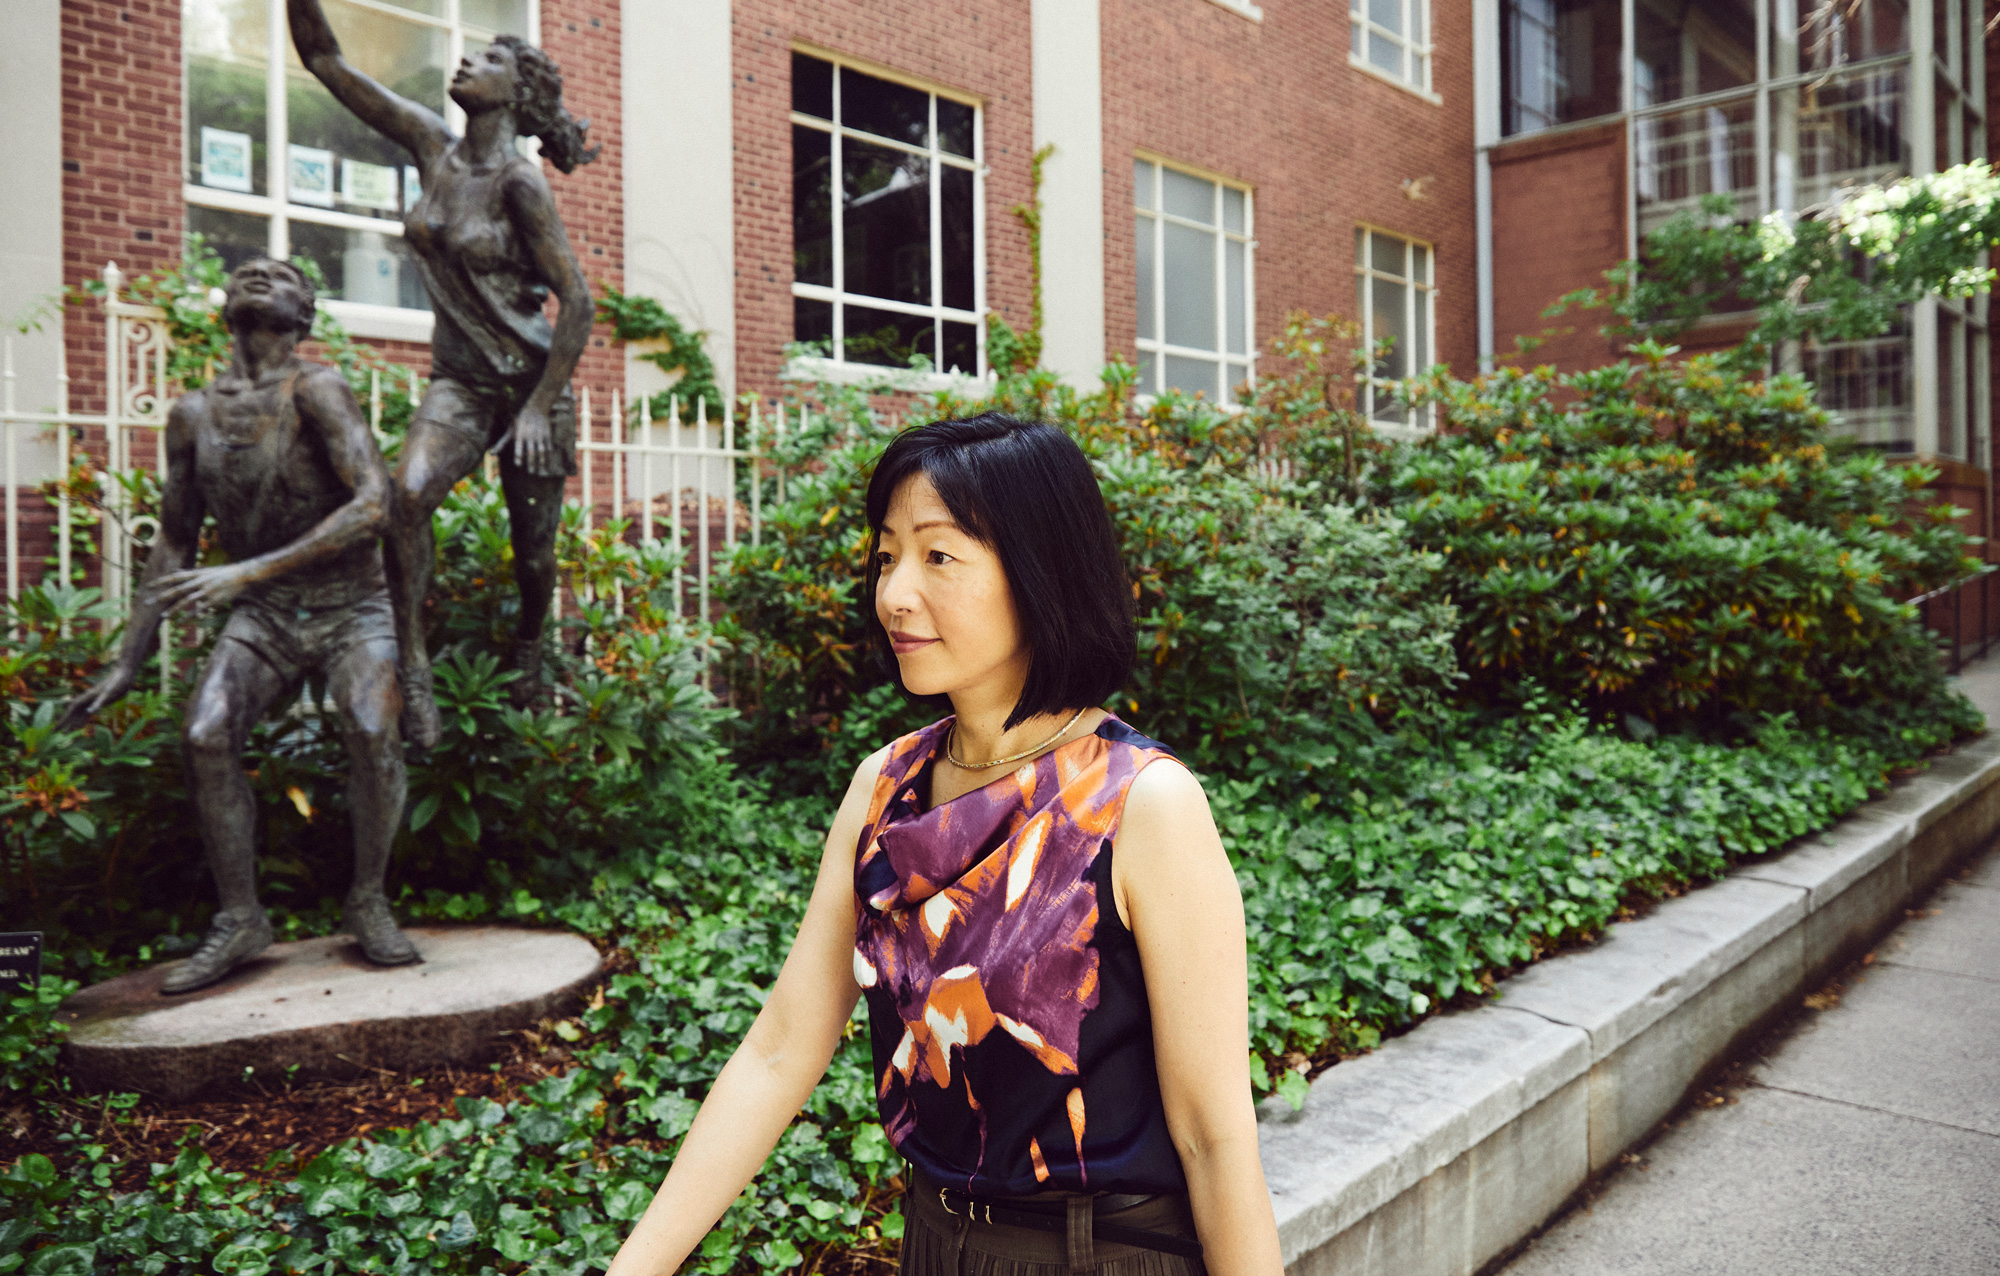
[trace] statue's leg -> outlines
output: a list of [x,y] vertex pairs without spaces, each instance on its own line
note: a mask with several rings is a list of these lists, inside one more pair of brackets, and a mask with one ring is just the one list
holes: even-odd
[[349,805],[354,837],[354,878],[345,903],[345,925],[371,961],[389,966],[419,960],[418,950],[393,922],[386,895],[386,873],[394,837],[401,824],[406,794],[406,775],[398,723],[402,706],[397,677],[397,648],[386,616],[369,620],[381,608],[379,603],[356,609],[361,615],[328,668],[328,692],[337,707],[349,760]]
[[436,744],[441,727],[434,697],[423,609],[437,554],[431,517],[457,482],[478,467],[490,412],[460,384],[442,377],[431,384],[409,428],[395,477],[391,526],[384,542],[386,566],[395,613],[403,703],[402,735],[423,750]]
[[501,460],[501,481],[509,513],[516,581],[520,596],[520,611],[514,635],[512,667],[523,675],[510,687],[514,703],[522,708],[539,701],[543,693],[541,671],[542,633],[559,579],[555,547],[561,523],[565,476],[536,476],[515,466],[504,450]]
[[273,936],[265,911],[257,899],[255,880],[256,828],[255,797],[243,770],[241,754],[252,728],[295,680],[280,657],[257,653],[259,620],[248,608],[238,605],[201,676],[186,718],[183,736],[186,771],[209,866],[218,891],[219,908],[200,947],[163,980],[162,992],[186,992],[212,983],[268,945]]

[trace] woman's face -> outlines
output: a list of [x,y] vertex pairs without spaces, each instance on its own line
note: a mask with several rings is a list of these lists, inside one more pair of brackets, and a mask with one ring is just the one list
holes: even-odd
[[1030,657],[1000,559],[994,550],[957,526],[926,475],[919,473],[904,481],[894,493],[878,538],[877,557],[879,575],[874,602],[878,619],[891,638],[905,687],[916,695],[954,694],[997,679],[1000,695],[1011,700],[1025,680]]
[[468,113],[512,105],[516,94],[516,61],[508,49],[496,43],[477,54],[466,54],[450,84],[450,96]]

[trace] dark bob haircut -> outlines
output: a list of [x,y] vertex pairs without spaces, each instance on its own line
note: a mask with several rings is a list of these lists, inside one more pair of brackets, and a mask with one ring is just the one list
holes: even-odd
[[958,526],[995,551],[1000,560],[1032,658],[1025,686],[1002,730],[1011,728],[1033,716],[1098,705],[1123,685],[1135,657],[1133,599],[1114,531],[1092,469],[1077,445],[1057,427],[990,412],[911,428],[896,436],[878,461],[867,491],[866,514],[871,533],[866,580],[867,626],[878,650],[886,656],[897,687],[908,695],[874,605],[880,572],[876,552],[892,496],[905,480],[919,473],[927,477]]

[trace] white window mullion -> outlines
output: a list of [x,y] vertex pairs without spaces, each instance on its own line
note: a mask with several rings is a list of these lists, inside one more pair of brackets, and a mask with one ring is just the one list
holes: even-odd
[[973,303],[975,316],[976,366],[974,372],[983,379],[987,372],[986,277],[984,178],[985,168],[983,149],[983,107],[975,106],[973,114],[973,178],[974,290]]
[[836,362],[845,363],[844,341],[845,295],[844,260],[844,185],[843,178],[841,76],[837,66],[832,73],[832,127],[829,151],[830,161],[829,184],[830,200],[832,272],[834,294],[829,357]]
[[289,31],[283,0],[267,0],[267,73],[266,96],[267,124],[267,191],[275,210],[269,220],[267,250],[273,260],[288,261],[290,256],[290,241],[286,211],[289,201],[289,153],[286,54]]

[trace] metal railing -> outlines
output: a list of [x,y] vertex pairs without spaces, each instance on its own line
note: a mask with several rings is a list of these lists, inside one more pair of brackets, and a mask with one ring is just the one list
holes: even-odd
[[[2000,574],[2000,565],[1987,564],[1979,574],[1967,580],[1924,593],[1910,601],[1918,610],[1920,623],[1931,632],[1946,663],[1948,674],[1957,675],[1968,657],[1967,650],[1977,646],[1970,659],[1980,659],[1987,655],[1994,641],[1993,622],[1995,617],[1992,594],[1995,576]],[[1976,637],[1966,637],[1967,623],[1974,614],[1977,618]],[[1975,593],[1976,597],[1968,601],[1967,593]]]

